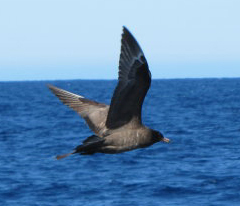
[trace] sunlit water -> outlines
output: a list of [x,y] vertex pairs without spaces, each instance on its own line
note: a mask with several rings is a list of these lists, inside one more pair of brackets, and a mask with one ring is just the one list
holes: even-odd
[[44,82],[0,82],[0,205],[13,206],[44,205],[71,206],[84,205],[125,206],[146,205],[157,206],[161,205],[168,206],[178,205],[185,206],[196,206],[209,205],[224,206],[228,205],[235,206],[240,206],[240,79],[190,79],[188,80],[153,80],[151,88],[145,100],[143,108],[143,122],[150,127],[161,131],[164,135],[172,140],[171,144],[158,143],[148,148],[115,155],[96,154],[91,156],[84,156],[74,155],[60,161],[54,159],[55,155],[69,152],[83,140],[92,133],[81,118],[75,113],[63,104],[47,89],[46,84],[49,83],[97,101],[109,104],[116,81],[66,81]]

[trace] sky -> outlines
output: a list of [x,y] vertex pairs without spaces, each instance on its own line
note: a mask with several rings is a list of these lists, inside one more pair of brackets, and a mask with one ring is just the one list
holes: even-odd
[[240,77],[240,0],[130,0],[88,0],[84,1],[78,0],[0,0],[0,81],[43,80],[72,79],[117,79],[121,34],[123,25],[127,27],[138,41],[147,59],[153,78],[186,78],[223,77]]

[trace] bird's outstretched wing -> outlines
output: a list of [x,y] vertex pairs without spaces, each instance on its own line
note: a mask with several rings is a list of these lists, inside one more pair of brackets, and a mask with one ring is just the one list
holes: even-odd
[[144,99],[147,92],[150,86],[151,82],[151,76],[146,59],[140,47],[135,39],[129,31],[123,26],[123,31],[121,43],[121,51],[119,65],[119,71],[118,84],[115,90],[112,98],[110,107],[106,123],[107,128],[111,129],[115,129],[124,125],[131,121],[134,118],[141,123],[141,110]]
[[48,85],[49,89],[65,104],[67,105],[75,111],[82,117],[84,118],[89,127],[97,136],[102,137],[104,133],[105,131],[106,133],[106,128],[105,124],[109,108],[109,106],[104,104],[89,100],[83,97],[64,90],[51,85]]

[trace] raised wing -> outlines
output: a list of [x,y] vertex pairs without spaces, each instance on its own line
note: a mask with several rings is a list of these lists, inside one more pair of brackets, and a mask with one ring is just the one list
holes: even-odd
[[51,85],[48,85],[49,89],[65,104],[71,108],[79,114],[80,116],[84,118],[89,127],[97,136],[102,137],[106,131],[107,130],[105,124],[109,108],[109,106],[104,104],[89,100],[83,97],[64,90]]
[[115,129],[124,125],[131,121],[134,117],[141,125],[141,110],[144,99],[147,92],[150,86],[151,82],[151,76],[146,59],[140,47],[135,39],[129,31],[123,26],[123,31],[121,43],[121,51],[119,65],[119,73],[118,84],[115,90],[112,98],[110,107],[106,123],[107,128],[111,129]]

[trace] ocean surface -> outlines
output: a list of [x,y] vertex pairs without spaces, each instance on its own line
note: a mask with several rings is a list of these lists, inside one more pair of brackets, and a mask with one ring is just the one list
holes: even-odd
[[54,157],[58,154],[68,153],[92,133],[82,119],[73,111],[59,101],[49,90],[45,85],[48,83],[97,101],[109,104],[111,99],[112,93],[116,85],[117,81],[85,81],[81,80],[67,81],[0,82],[0,206],[77,206],[81,205],[90,206],[136,206],[141,205],[162,206],[240,206],[240,79],[180,79],[178,80],[154,80],[144,103],[143,110],[143,122],[148,126],[160,131],[173,141],[169,144],[159,143],[147,148],[114,155],[98,154],[87,156],[73,155],[58,162]]

